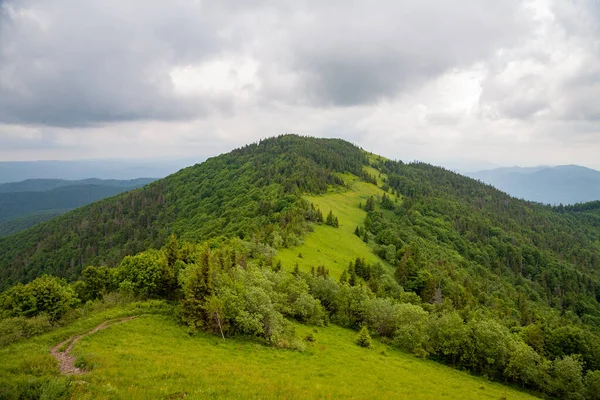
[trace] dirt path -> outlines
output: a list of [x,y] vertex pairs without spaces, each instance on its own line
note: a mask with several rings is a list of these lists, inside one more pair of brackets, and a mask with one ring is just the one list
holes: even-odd
[[[75,366],[75,357],[70,354],[71,351],[76,342],[83,338],[108,327],[116,323],[120,323],[130,321],[137,317],[133,316],[131,317],[127,317],[105,321],[93,329],[86,333],[72,337],[54,346],[51,350],[51,354],[58,360],[61,373],[69,375],[76,374],[81,374],[85,372]],[[62,348],[68,344],[68,346],[64,349]]]

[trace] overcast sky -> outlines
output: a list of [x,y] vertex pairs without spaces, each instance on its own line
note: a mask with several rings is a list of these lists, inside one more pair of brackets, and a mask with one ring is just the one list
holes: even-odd
[[436,0],[345,1],[197,0],[0,0],[0,161],[15,160],[103,158],[175,158],[212,156],[261,138],[285,133],[344,138],[372,152],[403,161],[420,160],[468,169],[499,165],[578,164],[600,169],[600,0]]

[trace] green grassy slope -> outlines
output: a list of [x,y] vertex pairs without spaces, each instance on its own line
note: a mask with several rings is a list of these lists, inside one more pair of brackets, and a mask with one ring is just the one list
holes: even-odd
[[[317,340],[303,352],[271,348],[243,339],[228,339],[224,341],[214,335],[202,334],[192,337],[170,317],[159,315],[144,315],[133,321],[115,325],[82,339],[74,348],[74,352],[94,368],[89,374],[67,380],[71,382],[74,399],[114,399],[221,398],[312,398],[499,399],[523,399],[534,398],[529,395],[444,366],[397,351],[377,342],[374,349],[363,349],[354,344],[355,332],[337,327],[319,328],[315,335]],[[48,353],[51,346],[69,334],[73,334],[73,329],[64,328],[60,331],[0,349],[0,375],[10,379],[17,366],[24,367],[33,376],[48,376],[51,381],[65,381],[58,373]],[[303,336],[314,329],[298,325],[298,333]],[[117,311],[110,311],[111,317],[118,315]]]
[[[356,177],[347,174],[343,177],[348,188],[336,188],[324,195],[316,196],[306,196],[305,198],[319,208],[325,216],[330,210],[339,220],[339,227],[335,228],[325,225],[317,225],[312,233],[307,235],[302,245],[279,251],[278,258],[282,263],[283,267],[293,268],[297,262],[300,269],[307,271],[312,267],[325,266],[333,277],[339,277],[343,270],[347,268],[350,261],[354,261],[357,257],[364,258],[370,264],[377,262],[387,264],[374,254],[369,246],[353,233],[356,227],[363,224],[366,212],[358,207],[360,203],[365,204],[368,197],[373,196],[381,196],[384,192],[375,185],[360,181]],[[298,257],[299,253],[303,257]]]

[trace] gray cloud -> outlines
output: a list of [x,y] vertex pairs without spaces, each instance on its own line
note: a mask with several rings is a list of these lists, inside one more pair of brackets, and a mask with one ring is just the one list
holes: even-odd
[[592,0],[583,0],[578,2],[553,1],[550,15],[539,16],[541,23],[536,33],[529,39],[530,43],[524,47],[509,49],[502,55],[489,60],[490,73],[482,84],[483,89],[481,103],[492,109],[501,117],[524,120],[531,119],[557,121],[561,120],[584,121],[593,121],[600,120],[600,104],[595,99],[600,98],[600,3]]
[[209,9],[204,14],[195,3],[155,3],[143,1],[126,2],[110,1],[95,2],[71,0],[62,0],[53,2],[9,1],[3,4],[0,20],[0,101],[0,120],[9,123],[28,123],[61,126],[74,126],[113,121],[123,121],[145,119],[178,119],[200,115],[212,105],[205,99],[182,98],[175,95],[169,72],[174,65],[201,61],[232,46],[232,40],[219,35],[219,20],[223,18],[225,10]]
[[566,2],[559,0],[432,0],[328,1],[306,0],[292,3],[273,0],[176,0],[169,2],[146,0],[0,0],[0,158],[130,157],[132,147],[138,156],[207,155],[267,136],[289,132],[347,138],[366,148],[394,158],[436,160],[467,157],[494,162],[524,163],[583,162],[598,166],[596,150],[600,144],[600,2],[593,0]]
[[289,45],[291,57],[291,68],[297,69],[304,78],[303,84],[309,94],[327,104],[348,105],[371,103],[383,97],[390,97],[407,88],[417,87],[425,81],[453,68],[461,68],[488,57],[499,48],[516,44],[527,34],[526,12],[519,1],[476,1],[391,1],[375,5],[371,2],[353,2],[351,7],[344,7],[344,3],[336,3],[327,7],[315,6],[305,10],[309,22],[288,23],[292,36]]
[[[388,1],[377,4],[365,1],[326,3],[311,1],[291,7],[276,1],[228,2],[209,1],[205,2],[181,1],[171,2],[62,0],[51,2],[9,0],[3,4],[0,19],[0,91],[5,94],[0,99],[0,121],[15,124],[38,124],[64,127],[133,120],[176,120],[199,117],[211,112],[233,109],[233,99],[227,96],[183,96],[176,91],[170,75],[173,68],[200,64],[225,54],[235,54],[256,59],[262,66],[262,101],[279,101],[331,106],[343,106],[373,103],[446,71],[484,58],[500,46],[511,46],[522,36],[526,25],[523,9],[517,1],[445,2]],[[298,77],[283,96],[280,80],[274,79],[274,70]]]

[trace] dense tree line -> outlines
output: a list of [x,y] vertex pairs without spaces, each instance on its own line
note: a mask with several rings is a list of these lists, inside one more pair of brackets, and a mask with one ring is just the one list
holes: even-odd
[[[332,323],[360,330],[356,344],[368,348],[372,346],[370,333],[389,344],[422,357],[432,357],[442,362],[496,379],[507,381],[562,399],[596,398],[600,386],[600,366],[591,364],[577,347],[559,354],[552,354],[551,346],[575,342],[579,338],[576,327],[555,331],[549,336],[532,325],[521,329],[510,329],[492,315],[479,310],[458,310],[448,302],[434,303],[423,302],[420,297],[403,289],[381,265],[368,265],[359,257],[348,266],[354,282],[333,280],[321,267],[318,274],[293,271],[285,267],[276,269],[274,259],[276,251],[268,245],[236,239],[217,239],[200,244],[180,243],[173,235],[162,250],[151,250],[132,256],[126,256],[116,268],[90,266],[85,269],[81,280],[70,284],[59,278],[43,276],[27,284],[18,284],[0,296],[0,333],[9,324],[20,325],[24,316],[34,319],[47,314],[52,322],[58,319],[74,306],[115,292],[133,298],[165,298],[177,302],[177,313],[182,323],[188,326],[191,333],[201,330],[212,332],[224,339],[236,335],[253,336],[272,346],[303,350],[308,342],[318,341],[318,335],[307,338],[298,337],[290,321],[319,326]],[[597,351],[598,336],[588,341],[588,351]],[[545,342],[546,353],[537,347],[540,340]]]
[[[467,290],[477,301],[485,303],[491,297],[503,297],[516,287],[526,299],[535,299],[560,310],[563,314],[571,312],[586,323],[600,327],[600,281],[597,274],[600,258],[600,218],[584,210],[594,210],[595,206],[577,205],[561,213],[558,207],[550,207],[511,198],[492,187],[440,168],[420,163],[408,164],[383,160],[378,166],[388,173],[388,184],[405,197],[392,218],[381,213],[368,213],[364,228],[374,237],[378,254],[401,269],[402,282],[418,290],[424,290],[428,280],[435,280],[428,285],[444,284],[448,295],[456,294],[456,288],[450,288],[460,282],[455,275],[457,267],[483,278],[463,282],[459,291],[482,282],[489,288],[483,291],[472,289]],[[534,319],[533,310],[523,309],[520,316],[523,323]],[[515,293],[510,293],[511,298],[519,298]],[[424,271],[428,271],[432,276],[427,278]],[[522,302],[522,307],[530,300]]]

